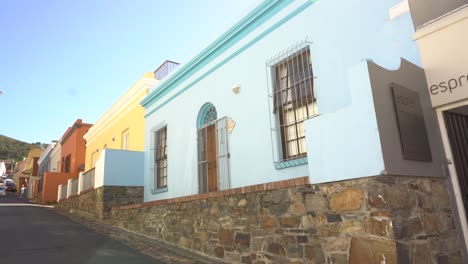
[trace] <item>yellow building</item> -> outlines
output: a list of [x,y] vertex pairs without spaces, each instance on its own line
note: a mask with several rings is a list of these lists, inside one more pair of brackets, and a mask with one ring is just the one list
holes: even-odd
[[86,143],[86,151],[85,172],[95,167],[95,165],[103,149],[115,149],[137,151],[144,151],[144,130],[145,128],[144,109],[140,104],[141,99],[146,95],[148,91],[156,86],[159,81],[154,78],[154,72],[146,72],[127,92],[94,124],[84,136]]
[[22,172],[23,175],[26,176],[24,180],[19,179],[18,186],[16,187],[20,187],[20,184],[25,184],[28,189],[27,197],[34,199],[38,198],[37,197],[38,189],[38,182],[40,179],[38,176],[38,167],[39,167],[37,162],[41,155],[43,150],[40,148],[32,148],[28,153],[28,155],[24,162],[26,162]]
[[38,176],[38,165],[36,164],[38,160],[42,153],[42,149],[40,148],[34,148],[29,151],[25,161],[26,161],[26,165],[24,170],[23,173],[32,176]]

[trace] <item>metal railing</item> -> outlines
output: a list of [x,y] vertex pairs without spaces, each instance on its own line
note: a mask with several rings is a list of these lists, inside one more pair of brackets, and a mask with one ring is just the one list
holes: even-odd
[[272,151],[275,163],[279,163],[306,158],[307,156],[304,121],[314,117],[318,114],[314,82],[315,78],[313,74],[312,67],[310,47],[310,42],[303,40],[273,57],[266,62],[270,113],[270,120],[272,144]]
[[82,190],[86,190],[94,188],[95,173],[95,169],[94,168],[90,170],[89,170],[82,175]]
[[75,178],[77,179],[73,179],[71,182],[71,186],[70,195],[78,194],[78,188],[79,178]]

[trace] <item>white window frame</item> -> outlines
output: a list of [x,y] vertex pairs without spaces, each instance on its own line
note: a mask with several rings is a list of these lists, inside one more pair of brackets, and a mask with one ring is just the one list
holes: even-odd
[[[278,66],[287,63],[288,67],[293,66],[292,68],[301,70],[300,66],[304,66],[304,58],[307,58],[309,67],[312,67],[312,54],[311,43],[305,40],[293,46],[273,57],[266,62],[270,113],[270,118],[272,149],[273,162],[276,169],[280,169],[307,164],[307,154],[305,134],[296,135],[297,138],[289,140],[293,143],[294,139],[297,144],[303,136],[303,146],[306,152],[300,153],[299,148],[297,156],[284,154],[285,149],[289,147],[286,130],[294,127],[297,134],[297,129],[299,125],[304,127],[304,121],[318,115],[315,85],[313,71],[311,68],[311,76],[304,74],[295,86],[289,87],[289,82],[295,83],[289,79],[290,72],[287,75],[287,89],[280,89],[281,93],[276,90],[276,86],[281,84],[283,79],[278,79],[277,72]],[[297,96],[298,92],[301,93],[302,89],[300,83],[305,82],[308,78],[312,83],[312,102],[308,103],[307,95],[305,99]],[[286,121],[287,117],[287,113],[293,111],[294,117],[295,125],[287,125]],[[281,112],[283,123],[281,123],[278,107],[278,100],[289,102],[281,105],[286,111]],[[298,122],[297,118],[297,111],[306,113]],[[302,65],[289,64],[289,60]],[[297,73],[291,75],[298,79]],[[300,62],[295,60],[300,55]],[[288,98],[294,94],[296,98]],[[305,128],[300,132],[305,133]],[[308,57],[303,56],[304,52]],[[306,100],[305,104],[302,100]]]
[[97,156],[96,152],[93,151],[91,155],[91,168],[95,168],[96,160],[96,154]]
[[[155,194],[168,191],[169,181],[169,175],[167,175],[166,183],[166,187],[162,188],[158,188],[157,183],[158,185],[157,178],[158,178],[156,164],[155,160],[156,156],[156,150],[157,152],[156,144],[157,132],[165,127],[166,127],[166,138],[168,138],[168,134],[169,130],[168,126],[166,122],[162,122],[150,129],[150,144],[149,153],[150,151],[149,160],[149,182],[151,193]],[[167,162],[169,165],[169,158],[167,158]],[[169,146],[169,142],[166,142],[166,145]],[[166,155],[169,157],[169,154]],[[169,172],[167,169],[167,173]]]
[[128,128],[122,132],[122,150],[128,150],[129,146],[129,130]]

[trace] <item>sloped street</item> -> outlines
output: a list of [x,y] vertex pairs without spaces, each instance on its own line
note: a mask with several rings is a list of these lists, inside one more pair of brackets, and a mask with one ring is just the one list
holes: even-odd
[[[111,263],[115,264],[123,263],[208,263],[184,252],[169,249],[163,246],[158,246],[156,242],[145,238],[135,238],[123,231],[77,218],[72,219],[52,208],[29,203],[13,194],[9,193],[7,197],[0,197],[0,232],[2,236],[0,246],[2,250],[1,263],[78,263],[82,264],[101,263]],[[134,246],[129,245],[130,241]]]

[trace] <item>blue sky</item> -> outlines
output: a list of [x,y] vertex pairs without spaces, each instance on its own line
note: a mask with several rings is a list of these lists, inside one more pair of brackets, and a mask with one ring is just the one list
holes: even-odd
[[164,60],[168,59],[179,62],[185,62],[207,45],[258,3],[257,0],[183,0],[172,1],[152,0],[81,0],[77,1],[65,0],[0,0],[0,89],[3,93],[0,97],[0,134],[27,142],[39,142],[48,143],[52,140],[60,138],[67,128],[80,118],[87,123],[95,123],[145,72],[155,70]]

